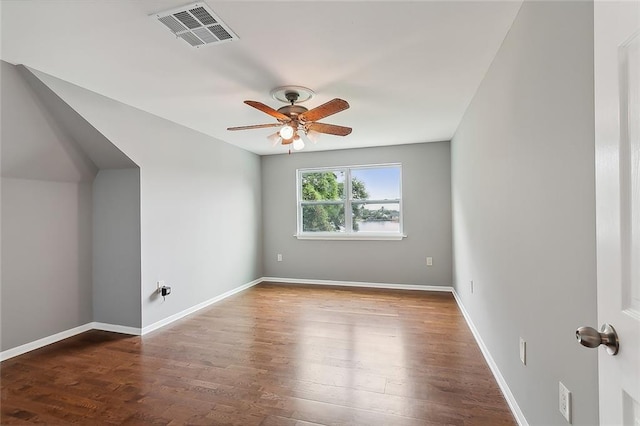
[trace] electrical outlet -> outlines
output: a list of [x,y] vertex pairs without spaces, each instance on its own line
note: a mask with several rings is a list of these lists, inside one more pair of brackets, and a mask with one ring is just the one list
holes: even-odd
[[426,260],[426,265],[428,266],[432,266],[433,264],[433,258],[431,257],[427,257]]
[[521,336],[519,340],[519,345],[520,359],[523,365],[526,365],[526,342]]
[[474,281],[472,280],[470,280],[470,292],[473,293],[474,293]]
[[565,418],[567,422],[571,424],[571,392],[564,386],[562,382],[559,382],[559,410]]
[[278,262],[282,262],[283,259],[282,254],[277,254],[277,260]]

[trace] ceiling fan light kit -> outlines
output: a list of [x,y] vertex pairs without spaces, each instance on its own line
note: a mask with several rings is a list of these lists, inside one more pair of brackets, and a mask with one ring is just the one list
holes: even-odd
[[351,133],[352,128],[319,122],[319,120],[349,108],[349,104],[344,100],[337,98],[310,110],[298,104],[312,98],[315,94],[312,90],[301,86],[284,86],[273,89],[270,93],[273,98],[288,104],[276,110],[260,102],[248,100],[245,103],[277,119],[277,123],[232,127],[226,129],[231,131],[275,127],[280,127],[279,131],[267,137],[273,144],[292,145],[295,150],[302,150],[307,142],[315,143],[319,132],[339,136],[345,136]]

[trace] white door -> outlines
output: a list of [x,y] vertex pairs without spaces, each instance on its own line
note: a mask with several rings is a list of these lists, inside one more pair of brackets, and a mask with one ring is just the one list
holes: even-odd
[[617,355],[611,356],[601,346],[599,353],[600,424],[605,425],[627,425],[640,426],[640,0],[629,0],[617,2],[596,0],[594,4],[594,28],[596,175],[598,318],[600,324],[609,323],[616,329],[621,347]]

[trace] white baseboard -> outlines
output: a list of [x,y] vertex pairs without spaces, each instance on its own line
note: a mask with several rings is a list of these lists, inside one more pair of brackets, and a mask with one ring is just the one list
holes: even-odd
[[507,384],[498,367],[491,355],[487,347],[484,343],[478,331],[465,308],[455,289],[452,290],[453,295],[473,335],[501,390],[515,418],[520,426],[529,426],[529,425],[515,398]]
[[142,328],[141,336],[165,326],[186,316],[211,305],[237,293],[245,290],[258,284],[264,280],[264,278],[260,278],[253,281],[226,292],[220,295],[198,304],[170,316],[154,323],[148,326]]
[[142,335],[159,328],[170,323],[239,292],[251,287],[263,281],[264,279],[260,278],[249,283],[243,285],[171,316],[144,328],[138,328],[99,322],[92,322],[67,330],[0,352],[0,362],[40,348],[93,329],[132,335]]
[[91,323],[93,329],[112,332],[131,335],[141,335],[141,328],[132,327],[112,324],[96,322]]
[[0,362],[14,357],[40,348],[76,335],[88,331],[92,329],[92,323],[88,323],[83,325],[48,336],[4,351],[0,352]]
[[291,284],[307,284],[316,285],[339,286],[353,287],[372,288],[407,290],[430,291],[453,292],[453,286],[414,285],[410,284],[376,283],[367,282],[345,281],[322,280],[312,279],[297,279],[289,278],[267,277],[263,277],[260,282],[269,282]]
[[430,291],[441,291],[450,292],[454,289],[450,286],[429,286],[400,284],[321,280],[299,279],[268,277],[262,277],[203,302],[143,328],[138,328],[99,322],[92,322],[64,331],[0,352],[0,361],[3,361],[87,331],[92,329],[134,335],[143,335],[167,325],[197,311],[265,281],[270,281],[282,283],[291,283],[356,287]]
[[141,335],[140,328],[129,327],[125,326],[98,322],[91,322],[83,325],[48,336],[4,351],[0,352],[0,362],[43,347],[93,329],[132,335]]

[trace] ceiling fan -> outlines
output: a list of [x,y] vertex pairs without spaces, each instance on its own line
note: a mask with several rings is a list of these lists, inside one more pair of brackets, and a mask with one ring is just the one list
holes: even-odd
[[313,142],[314,134],[321,133],[342,136],[350,135],[353,128],[318,122],[319,120],[349,108],[349,104],[344,100],[336,98],[310,110],[298,104],[311,98],[315,94],[309,89],[298,86],[284,86],[272,90],[271,94],[273,98],[290,104],[276,110],[260,102],[248,100],[243,102],[277,119],[276,123],[231,127],[226,130],[232,131],[276,127],[280,127],[279,131],[267,137],[275,144],[291,145],[296,150],[304,149],[305,143]]

